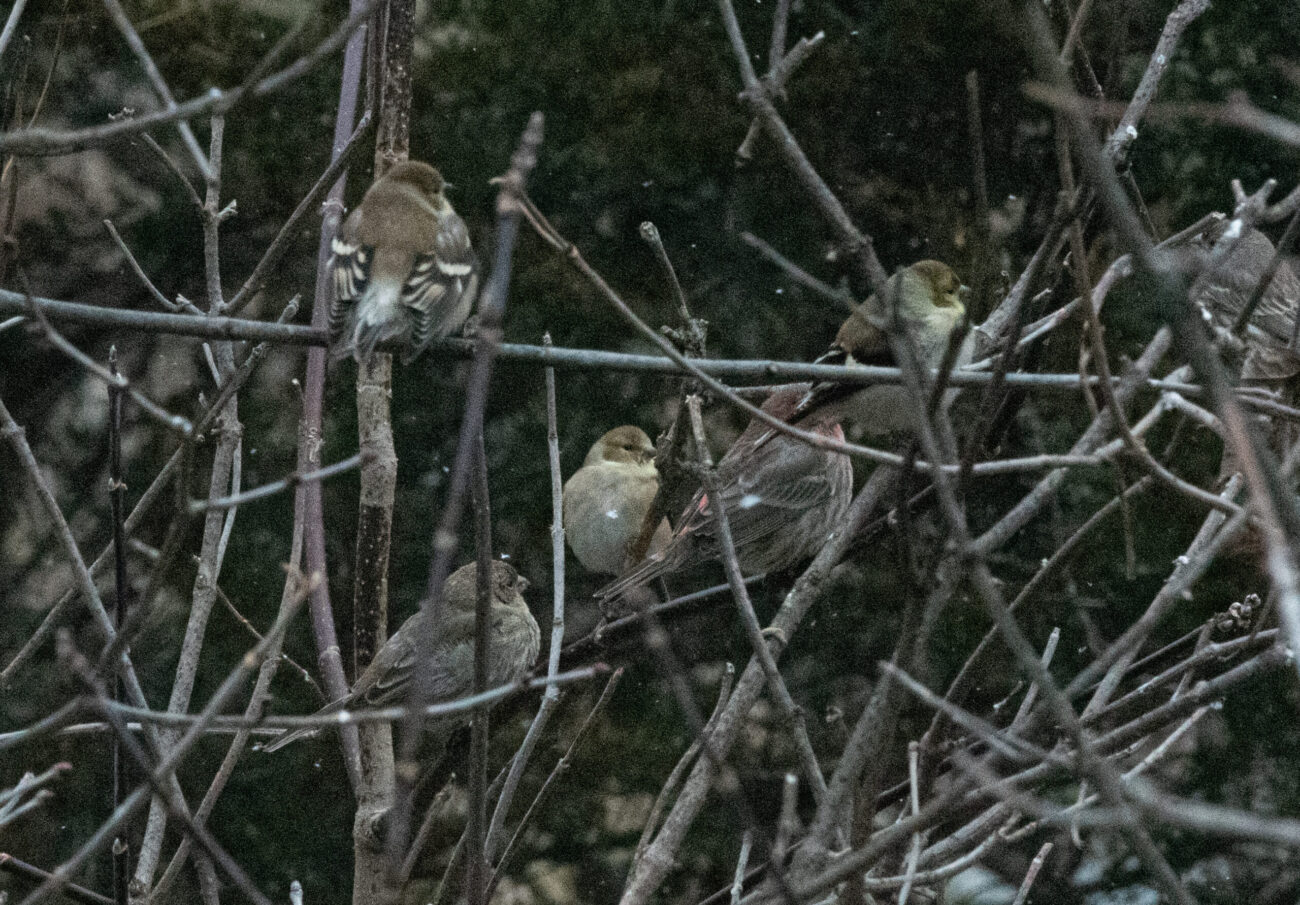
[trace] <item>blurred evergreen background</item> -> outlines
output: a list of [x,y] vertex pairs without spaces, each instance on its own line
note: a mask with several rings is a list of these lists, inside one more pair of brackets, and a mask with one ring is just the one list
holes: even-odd
[[[748,127],[734,60],[711,2],[613,0],[436,1],[419,7],[411,154],[441,167],[485,261],[491,246],[492,177],[503,172],[530,111],[546,114],[546,142],[529,190],[541,209],[648,322],[672,323],[675,307],[638,224],[657,223],[696,314],[709,320],[711,356],[812,360],[832,339],[843,312],[761,259],[737,237],[749,229],[829,284],[846,282],[829,231],[764,139],[746,166],[734,154]],[[989,197],[1004,226],[990,264],[996,288],[1018,275],[1040,238],[1057,193],[1051,116],[1021,96],[1028,69],[1016,46],[976,4],[953,0],[795,1],[790,38],[827,33],[779,105],[806,152],[889,268],[936,256],[967,276],[979,266],[964,78],[973,69],[980,78]],[[148,310],[152,305],[100,223],[110,218],[161,291],[204,303],[200,221],[173,177],[137,142],[64,157],[17,160],[16,261],[41,296]],[[649,803],[691,736],[652,663],[631,642],[607,652],[629,675],[510,865],[509,902],[615,902]],[[350,886],[352,801],[332,737],[267,756],[246,755],[211,824],[265,892],[281,896],[296,877],[311,903],[346,899]],[[341,63],[335,56],[279,94],[241,104],[226,119],[223,199],[239,206],[223,227],[222,266],[228,298],[328,162]],[[782,662],[821,754],[837,753],[893,643],[903,595],[916,592],[895,538],[886,532],[863,544],[820,602]],[[0,332],[0,393],[31,441],[89,558],[109,540],[105,391],[26,327]],[[99,6],[35,0],[0,68],[0,79],[30,107],[50,76],[39,123],[70,128],[156,107],[139,69]],[[1022,620],[1038,643],[1060,625],[1059,675],[1087,659],[1094,637],[1113,638],[1144,608],[1200,522],[1200,511],[1158,490],[1135,504],[1137,574],[1126,578],[1119,528],[1091,540],[1073,570]],[[390,575],[392,627],[412,612],[421,593],[462,405],[463,364],[428,356],[394,374],[393,416],[400,466]],[[1237,90],[1268,111],[1300,119],[1300,2],[1220,1],[1185,33],[1159,99],[1221,101]],[[549,494],[542,371],[501,361],[493,382],[486,434],[497,545],[534,584],[529,600],[544,628],[550,614]],[[1220,125],[1166,120],[1145,122],[1130,163],[1162,236],[1231,203],[1230,178],[1293,186],[1295,151]],[[300,0],[137,0],[125,6],[178,99],[234,85],[311,4]],[[1294,814],[1300,801],[1293,687],[1279,680],[1231,698],[1177,775],[1182,792]],[[518,246],[505,333],[508,341],[635,352],[649,351],[574,271],[525,229]],[[109,813],[105,737],[79,737],[7,751],[0,763],[0,788],[61,758],[76,766],[44,811],[0,833],[0,849],[49,868],[71,853]],[[26,479],[8,450],[0,452],[0,654],[7,663],[70,578]],[[562,466],[567,477],[605,429],[631,422],[654,434],[669,423],[677,381],[628,374],[558,373]],[[293,470],[303,354],[273,349],[240,400],[246,487]],[[290,496],[241,508],[220,586],[256,627],[269,626],[279,600],[292,520]],[[212,384],[195,341],[68,328],[69,338],[101,361],[116,343],[124,372],[169,408],[188,414]],[[1127,99],[1147,61],[1172,2],[1098,0],[1084,42],[1108,98]],[[1047,517],[1034,522],[995,565],[1013,588],[1115,489],[1111,471],[1075,473]],[[661,900],[688,904],[730,881],[741,827],[726,802],[715,801],[697,824]],[[1192,839],[1163,839],[1177,868],[1205,878],[1202,902],[1248,902],[1284,869],[1274,854],[1228,852]],[[1113,852],[1059,846],[1031,901],[1119,901],[1136,869]],[[704,709],[711,707],[723,661],[748,659],[728,603],[722,599],[675,625]],[[153,705],[163,707],[170,686],[194,568],[183,564],[132,652]],[[776,714],[760,710],[733,758],[761,819],[771,823],[781,776],[795,761]],[[349,643],[356,475],[325,484],[331,591],[344,645]],[[1028,399],[1006,442],[1010,452],[1062,451],[1090,417],[1077,397]],[[18,728],[79,690],[57,669],[51,644],[0,696],[0,729]],[[308,321],[319,221],[309,217],[291,253],[246,315],[273,319],[290,296],[302,292]],[[1217,567],[1162,636],[1170,640],[1264,584],[1248,560]],[[174,449],[174,440],[128,405],[128,506]],[[329,372],[324,462],[356,450],[352,363]],[[221,606],[210,623],[196,709],[251,641]],[[944,683],[987,626],[981,609],[952,609],[935,646],[931,683]],[[526,802],[590,708],[598,686],[570,690],[520,796]],[[1112,354],[1135,355],[1156,328],[1141,301],[1117,292],[1105,310]],[[981,481],[970,507],[975,526],[987,525],[1032,484],[1033,475]],[[760,72],[766,68],[773,0],[739,0],[740,21]],[[412,901],[427,901],[461,823],[453,812],[420,865]],[[289,669],[279,671],[272,708],[298,714],[320,703]],[[1214,471],[1218,444],[1198,435],[1185,444],[1180,472],[1203,480]],[[214,739],[186,764],[182,779],[196,799],[226,747]],[[1066,372],[1077,368],[1077,328],[1049,339],[1038,366]],[[497,716],[494,769],[514,749],[527,715],[519,707]],[[1014,687],[1013,670],[1001,662],[984,678],[975,709],[986,710]],[[570,605],[577,623],[598,580],[570,560]],[[310,667],[316,658],[305,618],[287,639],[288,653]],[[330,0],[307,31],[314,43],[343,19],[345,4]],[[710,421],[719,454],[741,424],[722,408]],[[370,180],[369,154],[360,154],[348,186],[353,204]],[[923,729],[930,713],[909,705],[899,744]],[[990,864],[1019,874],[1037,845]],[[100,858],[83,881],[106,892],[109,862]],[[78,606],[71,621],[88,651],[96,635]],[[165,527],[162,511],[138,536],[156,546]],[[186,166],[174,129],[153,133]],[[780,588],[757,595],[761,616],[774,608]],[[148,564],[135,560],[131,579],[143,590]],[[4,288],[21,288],[11,265]]]

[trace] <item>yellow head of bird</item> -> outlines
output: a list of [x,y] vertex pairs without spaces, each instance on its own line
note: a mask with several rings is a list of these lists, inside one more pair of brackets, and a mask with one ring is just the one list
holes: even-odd
[[626,425],[608,431],[592,446],[583,465],[597,464],[601,462],[624,463],[639,465],[644,465],[653,461],[656,450],[648,435],[641,428],[634,426]]

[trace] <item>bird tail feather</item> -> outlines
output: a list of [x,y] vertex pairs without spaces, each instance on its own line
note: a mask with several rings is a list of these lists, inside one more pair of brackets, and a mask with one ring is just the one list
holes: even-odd
[[634,589],[648,584],[656,578],[672,570],[674,564],[661,555],[649,557],[633,570],[595,592],[594,596],[601,601],[613,601]]
[[[292,743],[304,738],[313,737],[322,730],[317,727],[305,727],[300,729],[288,730],[273,738],[268,742],[260,744],[257,749],[264,753],[272,753]],[[313,715],[322,716],[342,710],[350,702],[348,698],[343,698],[319,710]]]
[[410,328],[408,317],[399,302],[400,288],[373,283],[352,309],[349,327],[350,340],[342,351],[346,354],[349,350],[360,365],[369,361],[380,343],[408,335]]

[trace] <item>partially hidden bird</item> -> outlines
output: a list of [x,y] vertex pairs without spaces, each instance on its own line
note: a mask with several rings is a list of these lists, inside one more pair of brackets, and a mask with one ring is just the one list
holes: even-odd
[[[1241,334],[1244,344],[1223,342],[1222,351],[1231,370],[1241,378],[1241,386],[1271,395],[1284,404],[1293,405],[1300,399],[1300,353],[1291,345],[1300,303],[1300,279],[1287,261],[1282,258]],[[1192,270],[1200,271],[1191,286],[1190,298],[1221,337],[1228,337],[1277,253],[1276,248],[1266,235],[1229,217],[1212,225],[1191,240]],[[1280,459],[1297,440],[1297,425],[1287,419],[1259,415],[1261,432],[1273,454]],[[1222,479],[1242,468],[1230,445],[1226,445],[1219,472]],[[1215,248],[1220,242],[1232,244],[1225,260],[1215,266]]]
[[[563,489],[563,516],[566,539],[575,556],[586,569],[594,573],[618,575],[635,563],[630,560],[658,491],[659,479],[654,460],[656,450],[648,435],[639,427],[627,425],[609,430],[591,446],[581,467],[566,482]],[[646,549],[651,556],[663,550],[672,534],[667,519],[661,519]]]
[[[923,260],[898,270],[878,293],[872,294],[844,321],[828,351],[815,360],[817,364],[893,366],[897,364],[888,338],[894,314],[912,340],[920,365],[931,370],[939,368],[952,335],[965,316],[964,298],[968,290],[949,266],[936,260]],[[799,404],[797,417],[818,409],[850,426],[859,435],[880,435],[915,431],[917,407],[906,388],[898,384],[851,385],[820,381]],[[975,336],[968,332],[958,350],[953,366],[960,367],[971,361]],[[956,390],[948,390],[942,403],[948,407],[956,395]]]
[[426,163],[407,160],[394,165],[371,185],[359,206],[351,212],[333,240],[331,266],[334,293],[328,319],[333,358],[352,356],[360,363],[368,361],[379,344],[393,339],[404,345],[403,361],[409,363],[433,340],[461,330],[471,314],[478,292],[481,269],[465,224],[444,196],[446,185],[439,171]]
[[[1235,221],[1227,219],[1210,226],[1192,241],[1197,266],[1203,271],[1192,287],[1192,300],[1218,329],[1230,332],[1276,254],[1276,248],[1266,235],[1254,228],[1245,229],[1235,241],[1225,261],[1216,267],[1211,267],[1213,250]],[[1281,261],[1244,329],[1245,357],[1234,363],[1245,381],[1283,381],[1300,374],[1300,353],[1291,344],[1300,298],[1300,279],[1285,259]]]
[[[721,548],[712,506],[720,504],[726,513],[740,568],[746,575],[780,571],[816,554],[843,519],[850,501],[853,468],[846,454],[818,448],[754,418],[717,464],[715,472],[715,496],[699,488],[683,512],[665,549],[595,594],[600,600],[610,601],[661,576],[721,558]],[[779,388],[761,405],[764,411],[781,420],[789,420],[809,390],[809,384],[793,384]],[[816,410],[793,425],[842,442],[845,436],[835,416]]]
[[[319,710],[317,716],[359,707],[374,708],[405,704],[423,660],[429,683],[422,698],[428,703],[442,703],[467,696],[474,691],[474,648],[478,570],[473,562],[454,571],[444,583],[440,622],[429,632],[423,607],[408,619],[389,637],[359,677],[349,694]],[[540,630],[522,595],[529,585],[508,562],[493,560],[490,578],[491,589],[488,685],[496,686],[516,681],[530,670],[540,650]],[[446,742],[468,716],[459,714],[426,723],[426,758],[440,754]],[[287,731],[261,747],[271,753],[294,741],[318,733],[314,727]]]

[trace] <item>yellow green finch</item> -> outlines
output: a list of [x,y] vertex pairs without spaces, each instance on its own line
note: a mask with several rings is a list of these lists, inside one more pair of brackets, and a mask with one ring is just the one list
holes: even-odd
[[[872,295],[843,322],[829,350],[816,360],[822,364],[895,366],[889,334],[895,323],[909,335],[923,367],[936,370],[941,363],[952,333],[965,316],[964,297],[968,291],[950,267],[940,261],[922,260],[895,272],[880,292]],[[861,434],[878,435],[914,430],[917,407],[909,392],[898,384],[855,386],[828,383],[815,384],[812,393],[799,406],[800,413],[822,408],[855,427]],[[955,361],[957,368],[969,362],[973,351],[973,335],[967,335]],[[945,405],[950,403],[955,391],[945,395]]]
[[[563,513],[566,538],[577,559],[589,571],[617,576],[632,564],[629,557],[642,532],[646,518],[658,492],[659,478],[654,462],[655,448],[647,434],[636,426],[622,426],[609,431],[592,445],[581,468],[568,479],[563,488]],[[663,549],[671,533],[665,518],[659,524],[650,542],[649,552],[653,554]]]

